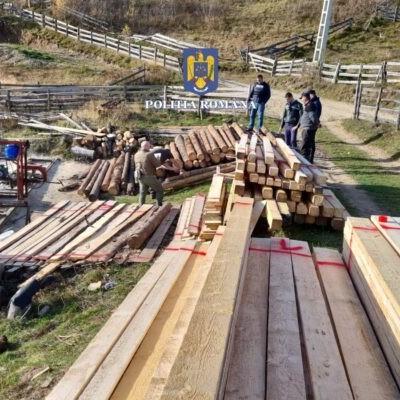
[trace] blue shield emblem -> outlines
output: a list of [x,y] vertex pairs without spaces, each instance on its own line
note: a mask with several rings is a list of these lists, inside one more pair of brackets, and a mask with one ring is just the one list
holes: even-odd
[[183,71],[184,89],[198,95],[204,95],[207,93],[214,91],[218,88],[218,49],[210,48],[202,48],[200,49],[191,48],[183,50]]

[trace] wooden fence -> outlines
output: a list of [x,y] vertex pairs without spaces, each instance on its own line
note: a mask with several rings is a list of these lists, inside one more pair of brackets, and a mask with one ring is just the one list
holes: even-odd
[[[288,39],[275,43],[265,47],[253,49],[248,48],[239,50],[244,61],[248,62],[250,53],[260,55],[258,56],[271,57],[276,58],[292,52],[297,48],[307,45],[311,45],[315,40],[317,36],[317,32],[312,32],[314,33],[309,33],[297,35]],[[335,24],[331,25],[329,32],[330,35],[340,30],[347,28],[353,24],[353,18],[349,18],[345,20]]]
[[381,5],[377,7],[377,13],[381,18],[395,22],[400,22],[400,7],[397,5],[392,7],[387,5]]
[[14,10],[14,13],[24,20],[31,20],[40,24],[43,28],[47,28],[82,42],[99,46],[126,55],[130,57],[159,65],[171,70],[177,71],[181,71],[180,64],[178,58],[162,52],[155,47],[144,46],[140,44],[136,44],[106,35],[83,29],[33,11],[27,10]]
[[[118,100],[129,102],[140,102],[144,105],[146,100],[154,101],[159,100],[169,104],[174,100],[176,106],[178,101],[185,102],[194,102],[199,105],[202,100],[207,103],[213,101],[222,109],[225,102],[238,104],[237,112],[243,111],[243,105],[247,98],[249,89],[247,85],[222,85],[218,90],[200,98],[200,97],[184,90],[182,86],[141,85],[129,86],[116,85],[100,86],[47,85],[7,85],[0,85],[0,110],[11,112],[20,112],[61,111],[80,107],[85,103],[92,100],[99,100],[103,101]],[[198,109],[189,108],[190,112]],[[185,110],[183,105],[181,111]],[[179,109],[178,105],[174,109]]]
[[88,28],[94,28],[104,32],[108,30],[109,26],[108,22],[104,20],[98,19],[86,14],[77,11],[68,7],[62,6],[57,6],[57,11],[61,12],[67,15],[69,15],[78,20],[84,26]]
[[278,60],[257,55],[258,54],[248,53],[249,58],[250,68],[255,70],[259,72],[268,72],[271,76],[276,75],[280,76],[289,75],[301,76],[307,63],[305,59],[299,59],[288,61]]
[[186,42],[172,38],[168,36],[163,35],[159,33],[150,36],[140,35],[134,35],[130,38],[137,42],[146,42],[151,44],[157,47],[164,48],[171,51],[178,53],[182,53],[184,49],[189,48],[195,48],[204,47],[204,46],[197,44]]
[[385,61],[380,64],[359,64],[355,65],[329,64],[324,63],[321,68],[320,74],[323,79],[332,83],[357,84],[360,82],[365,85],[374,85],[386,83],[400,83],[400,62],[389,61]]
[[380,87],[369,87],[362,85],[360,81],[357,86],[354,104],[354,119],[364,119],[371,120],[375,122],[383,122],[395,124],[398,130],[400,130],[400,90],[393,90]]
[[138,81],[142,81],[144,84],[146,75],[146,70],[145,66],[139,68],[131,74],[122,78],[111,82],[108,84],[113,86],[116,85],[131,85]]

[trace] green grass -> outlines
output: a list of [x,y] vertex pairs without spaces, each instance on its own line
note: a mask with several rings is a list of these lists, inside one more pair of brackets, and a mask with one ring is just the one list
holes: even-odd
[[359,137],[363,144],[370,144],[375,146],[386,152],[392,160],[400,160],[400,132],[396,130],[395,126],[391,124],[383,124],[377,125],[371,122],[360,120],[348,119],[342,121],[342,126],[349,132],[354,134]]
[[343,142],[339,140],[325,128],[321,128],[318,132],[318,145],[321,146],[327,158],[336,165],[344,170],[357,181],[359,188],[363,190],[386,212],[391,215],[400,215],[400,183],[399,174],[385,170],[385,168],[370,160],[368,154],[352,145]]
[[[34,299],[33,307],[25,319],[7,320],[3,318],[0,322],[0,335],[6,335],[11,344],[11,349],[0,355],[0,398],[6,400],[26,398],[39,399],[44,398],[43,391],[40,386],[51,377],[53,384],[59,379],[105,322],[113,311],[117,307],[148,269],[149,264],[136,264],[138,265],[125,267],[113,265],[88,269],[81,266],[68,273],[63,273],[53,287],[45,289],[37,294]],[[102,280],[107,277],[117,283],[116,287],[112,290],[91,292],[87,290],[88,284]],[[51,370],[32,382],[29,373],[46,366]],[[37,312],[45,305],[50,305],[49,313],[39,318]]]
[[10,46],[28,58],[43,61],[50,62],[54,62],[59,61],[59,57],[57,57],[49,53],[36,50],[23,45],[18,45],[14,44]]

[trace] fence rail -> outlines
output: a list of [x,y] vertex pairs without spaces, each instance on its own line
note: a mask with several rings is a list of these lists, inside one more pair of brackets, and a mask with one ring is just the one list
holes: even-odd
[[271,76],[276,75],[280,76],[289,75],[301,76],[305,67],[306,63],[306,59],[299,59],[288,61],[278,60],[257,55],[258,54],[249,53],[250,64],[250,68],[251,68],[259,72],[268,72]]
[[109,25],[107,21],[95,18],[91,16],[77,11],[68,7],[64,6],[57,5],[57,10],[64,13],[76,18],[80,21],[80,23],[88,28],[94,28],[99,29],[102,31],[107,31],[109,27]]
[[178,101],[195,102],[197,105],[201,100],[216,101],[220,105],[224,102],[246,102],[248,94],[248,86],[243,85],[238,87],[228,86],[221,86],[218,90],[200,98],[192,93],[185,91],[183,87],[179,86],[146,85],[124,86],[120,85],[96,86],[49,85],[45,86],[41,85],[19,85],[3,84],[0,88],[0,110],[11,112],[24,112],[47,111],[55,110],[60,111],[80,107],[86,102],[94,100],[108,101],[113,100],[119,100],[127,102],[140,102],[144,105],[146,100],[154,101],[159,100],[168,103],[172,101]]
[[165,48],[165,49],[179,53],[182,53],[184,49],[189,48],[194,48],[203,47],[202,45],[186,42],[179,40],[158,33],[150,36],[140,35],[134,35],[130,37],[137,42],[145,42],[149,43],[158,47]]
[[31,20],[38,23],[44,28],[50,29],[82,42],[99,46],[128,56],[137,59],[153,63],[174,71],[179,71],[181,70],[178,58],[162,52],[156,47],[137,45],[133,43],[109,36],[105,34],[101,34],[88,30],[82,29],[51,17],[33,11],[22,9],[24,10],[14,10],[14,13],[22,19]]
[[[265,47],[253,49],[248,48],[239,50],[244,61],[248,62],[250,53],[265,57],[269,56],[270,57],[276,58],[292,52],[297,48],[314,43],[317,36],[317,31],[312,33],[300,34],[282,41],[275,43]],[[330,35],[340,30],[347,28],[353,24],[353,18],[349,18],[336,24],[331,25],[329,32]]]
[[397,130],[400,130],[400,90],[395,90],[378,87],[368,87],[363,85],[359,81],[356,90],[354,105],[354,119],[364,119],[371,120],[375,122],[384,122],[394,124],[396,125]]
[[377,14],[382,18],[395,22],[400,22],[400,8],[399,6],[395,6],[391,7],[387,5],[379,5],[381,6],[377,6]]

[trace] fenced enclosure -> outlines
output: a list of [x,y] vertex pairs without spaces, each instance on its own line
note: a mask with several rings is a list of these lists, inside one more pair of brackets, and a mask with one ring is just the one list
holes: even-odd
[[390,89],[379,87],[367,87],[360,83],[357,85],[354,104],[354,119],[365,119],[380,123],[384,122],[396,125],[397,130],[400,130],[400,90]]

